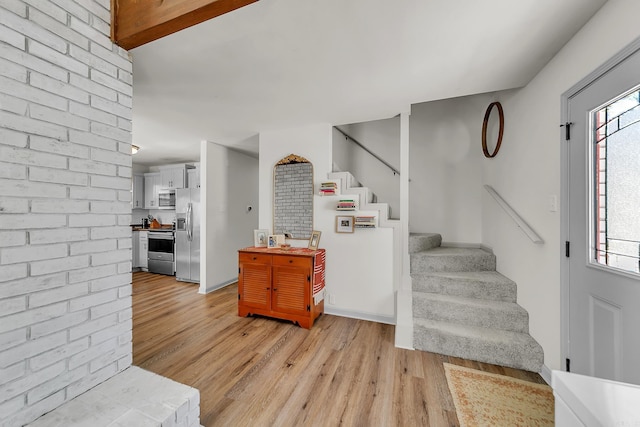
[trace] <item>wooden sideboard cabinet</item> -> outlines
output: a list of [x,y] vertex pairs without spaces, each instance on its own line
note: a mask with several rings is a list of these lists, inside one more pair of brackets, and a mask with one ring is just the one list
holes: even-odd
[[238,309],[238,315],[242,317],[249,315],[262,315],[291,321],[310,330],[316,318],[324,311],[325,249],[314,250],[299,248],[282,249],[249,247],[239,250]]

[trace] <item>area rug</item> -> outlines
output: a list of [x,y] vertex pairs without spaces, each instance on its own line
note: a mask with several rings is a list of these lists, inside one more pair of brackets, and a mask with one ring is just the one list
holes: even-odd
[[448,384],[455,406],[458,419],[461,427],[510,426],[534,427],[554,425],[554,399],[551,387],[500,375],[485,372],[445,363],[445,371]]

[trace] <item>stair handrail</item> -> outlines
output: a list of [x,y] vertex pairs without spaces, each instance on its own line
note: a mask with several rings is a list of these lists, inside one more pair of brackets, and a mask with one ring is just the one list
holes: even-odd
[[538,244],[543,244],[544,242],[542,238],[527,224],[524,220],[497,192],[492,186],[488,185],[484,185],[484,187],[488,192],[496,201],[503,209],[514,221],[518,226],[529,238],[533,243]]
[[363,149],[371,155],[390,169],[391,169],[394,174],[400,176],[400,172],[390,164],[369,149],[361,143],[346,133],[336,126],[334,126],[334,130],[335,129],[343,135],[348,140],[350,140]]

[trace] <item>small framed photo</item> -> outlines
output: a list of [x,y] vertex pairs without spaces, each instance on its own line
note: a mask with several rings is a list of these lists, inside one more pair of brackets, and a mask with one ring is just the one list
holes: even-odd
[[354,216],[336,216],[336,233],[354,233]]
[[316,250],[318,249],[321,233],[321,231],[317,231],[313,230],[311,235],[308,246],[308,249]]
[[254,231],[254,247],[267,247],[268,240],[269,230],[263,229],[257,229],[255,230]]
[[272,248],[277,248],[281,246],[281,245],[285,243],[285,236],[286,235],[283,234],[279,235],[269,235],[268,238],[268,242],[267,247]]

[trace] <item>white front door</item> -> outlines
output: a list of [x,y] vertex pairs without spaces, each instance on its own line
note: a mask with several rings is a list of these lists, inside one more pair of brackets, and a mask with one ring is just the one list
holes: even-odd
[[567,260],[568,280],[569,315],[567,356],[570,360],[570,372],[640,384],[640,115],[640,52],[635,52],[568,99],[568,120],[571,124],[566,169],[568,186],[567,195],[569,256]]

